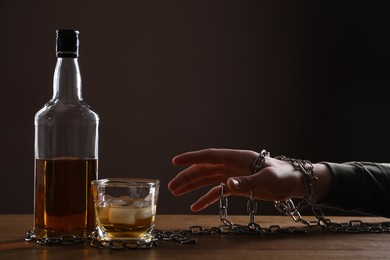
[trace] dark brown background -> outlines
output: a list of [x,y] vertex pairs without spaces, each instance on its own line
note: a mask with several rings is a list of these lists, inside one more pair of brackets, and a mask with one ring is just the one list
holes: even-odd
[[[159,213],[187,213],[189,204],[206,189],[175,199],[166,188],[167,182],[179,171],[169,162],[175,154],[190,150],[211,147],[221,147],[259,150],[266,147],[274,155],[284,154],[292,157],[339,162],[352,160],[387,161],[390,131],[388,98],[385,92],[389,85],[390,8],[384,1],[282,1],[184,0],[48,1],[1,0],[0,5],[0,57],[1,114],[0,157],[1,162],[0,213],[31,213],[33,209],[33,116],[52,96],[52,79],[55,63],[55,30],[59,28],[75,28],[81,32],[81,55],[80,60],[84,98],[101,115],[99,177],[140,177],[159,178],[162,184],[159,206]],[[245,213],[245,199],[233,198],[229,205],[232,213]],[[268,202],[260,205],[260,214],[275,213]],[[216,205],[205,212],[218,213]]]

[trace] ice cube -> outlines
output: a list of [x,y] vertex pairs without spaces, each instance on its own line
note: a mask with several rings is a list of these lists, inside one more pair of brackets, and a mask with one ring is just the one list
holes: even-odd
[[153,216],[155,212],[155,207],[147,206],[149,207],[144,207],[135,209],[135,218],[138,219],[144,219],[149,218]]
[[109,208],[108,219],[110,223],[113,223],[127,224],[131,225],[135,224],[136,220],[135,215],[134,209],[133,211],[130,207],[111,207]]
[[100,201],[98,203],[98,207],[107,207],[111,205],[111,201],[112,199],[108,200],[106,200]]
[[110,200],[110,206],[126,206],[130,205],[134,203],[134,200],[131,198],[127,196],[123,196],[115,198],[114,198]]
[[144,200],[142,199],[134,199],[132,203],[131,204],[132,207],[136,208],[140,208],[144,206]]

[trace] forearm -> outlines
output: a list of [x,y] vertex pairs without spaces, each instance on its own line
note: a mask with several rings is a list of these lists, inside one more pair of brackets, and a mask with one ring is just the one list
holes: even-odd
[[[390,217],[390,164],[386,164],[363,162],[350,162],[341,164],[327,163],[322,164],[328,169],[330,176],[330,184],[327,191],[320,184],[318,187],[318,201],[320,205],[351,211],[356,211],[371,214]],[[326,177],[324,183],[328,181]],[[319,176],[319,184],[321,180]],[[322,169],[322,166],[317,169]]]
[[314,174],[318,179],[317,185],[315,191],[316,198],[317,202],[322,202],[329,192],[331,186],[332,180],[332,173],[330,169],[326,164],[318,163],[313,166]]

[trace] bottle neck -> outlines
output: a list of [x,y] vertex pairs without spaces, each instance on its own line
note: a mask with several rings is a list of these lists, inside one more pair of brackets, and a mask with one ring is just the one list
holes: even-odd
[[75,102],[82,100],[81,83],[81,77],[77,58],[64,58],[58,57],[55,69],[53,83],[53,100],[61,100],[68,103]]

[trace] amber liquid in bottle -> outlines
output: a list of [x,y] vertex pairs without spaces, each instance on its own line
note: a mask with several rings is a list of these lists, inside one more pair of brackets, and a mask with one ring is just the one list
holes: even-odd
[[96,179],[97,171],[97,159],[62,158],[54,159],[36,159],[36,191],[35,206],[36,208],[34,233],[41,237],[52,237],[67,234],[71,234],[82,237],[88,235],[93,229],[95,225],[95,220],[91,190],[90,184],[92,180]]

